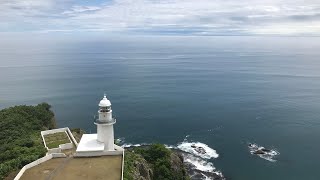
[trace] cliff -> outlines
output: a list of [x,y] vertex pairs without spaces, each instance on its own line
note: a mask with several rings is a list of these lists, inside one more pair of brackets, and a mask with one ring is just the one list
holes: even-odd
[[186,171],[183,161],[183,157],[178,153],[167,149],[164,145],[160,144],[151,144],[153,145],[142,147],[138,147],[126,149],[125,155],[125,159],[124,180],[151,180],[155,179],[182,180],[190,179]]
[[198,169],[191,163],[188,160],[192,159],[196,161],[199,160],[201,163],[201,158],[180,150],[178,149],[167,149],[164,145],[160,144],[153,144],[137,147],[132,147],[126,148],[125,155],[124,180],[157,180],[161,179],[172,180],[198,180],[202,179],[221,180],[226,180],[222,173],[218,171],[202,171]]

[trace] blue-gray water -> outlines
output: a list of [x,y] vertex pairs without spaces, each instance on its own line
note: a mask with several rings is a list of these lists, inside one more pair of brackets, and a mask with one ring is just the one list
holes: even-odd
[[[113,111],[117,118],[115,129],[115,137],[124,137],[126,142],[135,143],[159,142],[173,145],[182,141],[186,135],[190,135],[189,140],[202,142],[217,150],[220,156],[213,161],[216,167],[222,171],[228,179],[245,180],[302,180],[318,180],[320,176],[320,140],[320,38],[312,37],[144,37],[94,40],[65,40],[59,39],[26,41],[20,40],[0,42],[0,108],[22,104],[35,104],[45,101],[53,106],[59,126],[80,127],[89,132],[94,132],[96,128],[93,123],[93,116],[97,111],[97,104],[105,91],[113,105]],[[273,163],[252,155],[248,151],[246,142],[253,142],[278,150],[281,154],[276,158],[277,162]]]

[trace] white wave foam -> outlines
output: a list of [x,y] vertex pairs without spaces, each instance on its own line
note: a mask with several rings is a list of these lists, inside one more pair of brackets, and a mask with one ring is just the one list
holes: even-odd
[[121,138],[117,138],[115,141],[119,144],[123,144],[125,142],[125,138],[123,137],[119,137]]
[[205,178],[205,180],[211,180],[213,179],[209,177],[203,174],[202,174]]
[[136,147],[144,146],[145,145],[150,145],[146,143],[136,144],[126,143],[120,146],[123,148]]
[[[182,151],[187,152],[182,154],[185,162],[190,164],[193,168],[202,172],[205,172],[214,173],[221,177],[223,177],[222,173],[219,171],[217,171],[212,162],[208,162],[209,159],[213,158],[217,158],[219,157],[218,153],[207,145],[203,143],[199,142],[188,142],[184,141],[184,142],[178,144],[178,146],[168,145],[165,144],[166,148],[173,149],[178,149]],[[147,143],[132,144],[130,143],[125,143],[120,147],[127,148],[134,147],[138,147],[146,145],[151,145]],[[206,153],[201,153],[196,151],[194,147],[198,147],[204,150],[205,152]],[[201,173],[205,179],[213,179]],[[189,136],[188,134],[185,139]]]
[[249,146],[248,147],[251,154],[259,156],[259,157],[269,161],[272,162],[276,162],[275,157],[276,156],[281,154],[277,151],[273,149],[271,149],[267,151],[262,151],[265,153],[263,154],[256,154],[257,151],[265,150],[267,149],[263,147],[253,143],[254,144],[249,144]]
[[175,149],[176,147],[176,146],[164,144],[166,148],[171,149]]
[[[215,150],[211,148],[207,145],[203,143],[199,142],[183,142],[179,144],[178,144],[177,148],[178,148],[183,151],[190,153],[205,159],[218,158],[219,156],[219,154]],[[201,153],[197,151],[196,150],[196,149],[191,146],[194,146],[202,148],[205,150],[205,153]]]
[[[193,169],[199,170],[201,175],[203,176],[203,179],[209,180],[213,180],[212,175],[211,177],[206,175],[205,172],[209,173],[213,173],[221,177],[223,177],[223,174],[215,168],[213,163],[209,162],[206,160],[191,154],[183,154],[184,160],[184,162],[191,164],[193,167]],[[199,173],[198,171],[197,173]]]
[[208,172],[214,172],[215,168],[213,164],[214,163],[208,162],[206,161],[201,159],[194,156],[188,156],[186,157],[185,158],[185,162],[191,163],[191,164],[195,166],[195,168],[201,171]]
[[202,173],[202,175],[204,178],[204,180],[215,180],[213,178],[209,177]]

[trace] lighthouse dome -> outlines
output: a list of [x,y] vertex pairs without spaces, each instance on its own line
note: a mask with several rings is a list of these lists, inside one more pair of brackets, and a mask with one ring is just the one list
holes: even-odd
[[101,107],[106,107],[111,106],[111,103],[107,98],[105,94],[103,98],[100,102],[99,105]]

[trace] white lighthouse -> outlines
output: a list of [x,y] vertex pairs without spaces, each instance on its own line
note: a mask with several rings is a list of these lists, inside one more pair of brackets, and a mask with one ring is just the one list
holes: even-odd
[[118,155],[124,153],[124,149],[121,147],[114,144],[114,131],[113,126],[116,122],[115,117],[114,119],[112,115],[111,102],[107,98],[105,94],[103,98],[99,103],[98,118],[94,120],[94,124],[97,125],[97,134],[83,134],[80,141],[78,145],[77,144],[76,156],[82,156],[86,157],[91,156]]
[[99,105],[98,115],[99,113],[98,119],[94,122],[97,126],[97,141],[104,143],[104,150],[109,151],[113,151],[114,149],[114,132],[113,125],[114,123],[115,125],[116,121],[112,116],[111,102],[107,98],[105,94],[103,98],[100,102]]

